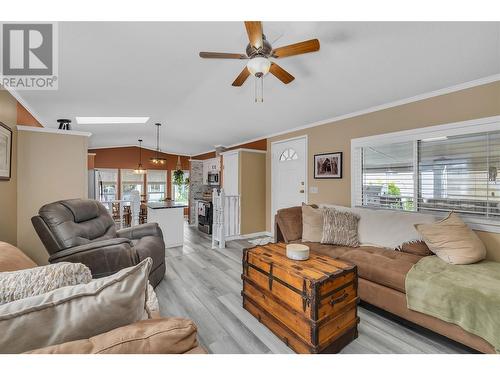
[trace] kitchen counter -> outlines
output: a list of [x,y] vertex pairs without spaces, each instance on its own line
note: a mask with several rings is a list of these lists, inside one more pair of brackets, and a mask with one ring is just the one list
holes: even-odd
[[164,202],[150,202],[147,204],[148,208],[153,209],[161,209],[180,208],[186,208],[189,206],[186,204],[182,203],[178,203],[174,201],[166,201]]
[[184,210],[187,206],[186,204],[178,203],[171,201],[166,201],[164,202],[150,202],[147,204],[148,208],[148,222],[157,222],[162,231],[166,249],[167,248],[181,246],[183,245],[184,237],[184,225],[185,221],[184,216]]

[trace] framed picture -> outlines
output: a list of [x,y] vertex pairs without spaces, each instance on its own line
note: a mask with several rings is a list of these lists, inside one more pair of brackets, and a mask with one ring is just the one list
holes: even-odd
[[4,124],[0,122],[0,180],[10,180],[11,176],[11,168],[12,146],[12,133],[11,129]]
[[314,155],[314,179],[338,179],[342,178],[342,152],[336,152],[334,153],[330,153],[318,154]]

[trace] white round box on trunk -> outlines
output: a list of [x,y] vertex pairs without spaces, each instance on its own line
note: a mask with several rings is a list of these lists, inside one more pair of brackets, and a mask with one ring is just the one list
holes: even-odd
[[288,258],[295,260],[307,260],[309,257],[309,247],[305,245],[299,244],[290,244],[286,245],[286,254]]

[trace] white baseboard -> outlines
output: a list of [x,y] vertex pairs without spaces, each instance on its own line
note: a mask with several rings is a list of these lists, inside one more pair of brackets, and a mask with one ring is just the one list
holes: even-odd
[[241,239],[250,239],[262,236],[267,236],[272,237],[272,233],[267,231],[262,231],[264,232],[258,232],[242,235],[226,237],[226,241],[236,240]]

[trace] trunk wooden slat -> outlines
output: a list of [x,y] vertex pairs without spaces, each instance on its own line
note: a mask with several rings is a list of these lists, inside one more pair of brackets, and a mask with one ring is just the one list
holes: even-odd
[[243,291],[243,307],[269,328],[288,345],[298,353],[336,353],[357,337],[357,325],[359,321],[357,314],[357,271],[356,266],[310,251],[310,259],[303,261],[295,261],[286,257],[286,244],[277,243],[245,249],[243,255]]

